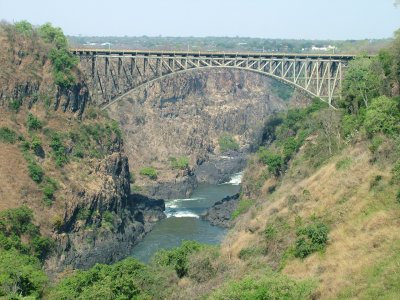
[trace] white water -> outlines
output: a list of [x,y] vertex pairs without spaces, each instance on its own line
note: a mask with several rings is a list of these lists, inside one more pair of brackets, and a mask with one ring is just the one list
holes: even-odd
[[240,185],[242,181],[243,173],[244,172],[238,172],[240,173],[233,174],[228,182],[222,184],[238,185]]
[[[201,197],[193,197],[191,198],[187,198],[167,200],[165,203],[166,209],[165,211],[167,218],[175,217],[176,218],[199,218],[198,209],[199,205],[201,207],[203,206],[202,202],[207,198]],[[243,172],[239,172],[232,175],[229,181],[220,185],[224,185],[239,186],[242,180]],[[221,199],[214,199],[213,198],[214,202]]]
[[191,218],[199,218],[199,215],[196,214],[190,211],[187,210],[173,211],[174,210],[166,212],[167,218],[173,217],[180,218],[186,218],[184,217]]
[[195,240],[203,243],[212,244],[216,244],[220,243],[226,233],[226,229],[217,226],[213,226],[208,222],[203,220],[199,217],[206,209],[210,207],[217,201],[227,196],[236,194],[240,188],[237,184],[241,177],[236,174],[230,179],[230,183],[216,185],[204,184],[200,184],[195,190],[192,197],[188,199],[175,199],[165,201],[166,207],[165,213],[168,217],[155,225],[153,229],[133,250],[133,256],[144,262],[148,262],[152,255],[158,250],[163,248],[167,249],[178,246],[185,240]]

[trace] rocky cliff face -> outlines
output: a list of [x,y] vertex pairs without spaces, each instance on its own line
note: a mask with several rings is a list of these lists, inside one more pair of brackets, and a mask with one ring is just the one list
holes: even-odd
[[[223,133],[228,133],[236,138],[242,151],[249,151],[253,145],[257,144],[266,118],[273,112],[284,110],[293,98],[304,98],[295,93],[290,95],[284,100],[276,92],[276,82],[259,74],[249,72],[217,69],[219,70],[193,71],[148,84],[145,89],[129,93],[108,109],[111,117],[119,121],[124,132],[127,154],[129,158],[130,168],[136,173],[137,185],[147,186],[147,193],[152,196],[164,196],[168,194],[172,197],[184,196],[190,192],[190,183],[198,180],[183,180],[179,174],[171,169],[168,161],[169,157],[188,156],[194,175],[199,165],[206,163],[211,164],[206,169],[215,169],[212,181],[221,181],[217,173],[226,173],[212,162],[219,161],[223,155],[219,150],[218,139]],[[138,173],[140,167],[151,165],[158,169],[158,183],[146,181]],[[180,189],[174,194],[172,189],[167,188],[168,192],[161,188],[156,187],[169,186],[169,183],[184,182],[185,188]],[[198,177],[204,181],[208,180],[204,174]],[[239,158],[238,163],[244,166],[243,162]],[[233,165],[230,169],[235,170]]]
[[99,163],[93,174],[97,179],[91,182],[91,187],[76,187],[71,191],[73,196],[66,201],[62,224],[53,235],[57,243],[55,255],[46,261],[46,269],[51,272],[59,272],[67,268],[88,268],[97,263],[110,263],[115,262],[129,255],[132,251],[133,246],[149,231],[154,223],[165,217],[164,212],[165,207],[163,200],[154,200],[138,195],[130,195],[128,161],[126,156],[117,151]]

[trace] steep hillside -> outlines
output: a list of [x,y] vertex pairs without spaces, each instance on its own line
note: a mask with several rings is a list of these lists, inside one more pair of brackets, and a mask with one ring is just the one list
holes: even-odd
[[[66,50],[66,40],[61,30],[48,24],[35,28],[23,21],[14,25],[4,24],[0,25],[0,51],[1,55],[0,82],[0,180],[0,210],[12,210],[24,205],[33,211],[32,222],[39,227],[42,235],[51,238],[54,242],[44,261],[45,268],[49,273],[59,272],[67,268],[88,268],[98,262],[114,262],[130,254],[131,248],[150,228],[153,223],[164,216],[162,201],[148,201],[143,197],[130,195],[130,176],[128,162],[124,150],[121,132],[117,124],[95,108],[90,106],[87,88],[77,69],[76,60]],[[4,237],[6,241],[13,236],[29,246],[29,240],[25,241],[23,235],[11,232]]]

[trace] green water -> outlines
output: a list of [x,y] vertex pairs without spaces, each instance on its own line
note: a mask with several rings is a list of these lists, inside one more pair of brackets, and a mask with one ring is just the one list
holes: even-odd
[[167,218],[157,223],[152,230],[138,245],[134,247],[132,256],[144,262],[148,262],[155,252],[162,248],[172,248],[180,245],[183,240],[194,240],[208,244],[217,244],[221,242],[227,231],[225,228],[210,225],[210,223],[199,218],[199,215],[216,202],[227,196],[236,194],[240,187],[241,173],[233,175],[229,183],[217,185],[203,184],[198,186],[191,197],[187,199],[175,199],[166,201],[166,212]]

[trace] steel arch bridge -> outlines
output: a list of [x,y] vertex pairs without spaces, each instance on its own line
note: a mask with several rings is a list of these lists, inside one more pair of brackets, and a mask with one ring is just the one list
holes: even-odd
[[80,62],[86,81],[90,88],[92,99],[104,109],[121,98],[127,93],[154,81],[165,77],[195,69],[222,68],[245,70],[259,73],[276,79],[305,91],[312,96],[318,97],[332,105],[334,99],[339,96],[343,74],[349,60],[353,59],[354,55],[314,54],[255,53],[190,52],[176,51],[147,51],[88,49],[70,49],[72,53],[80,58]]

